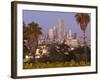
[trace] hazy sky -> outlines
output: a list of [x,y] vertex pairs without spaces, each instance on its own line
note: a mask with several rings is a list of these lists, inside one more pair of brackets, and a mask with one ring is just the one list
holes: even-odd
[[[78,25],[75,18],[75,14],[77,13],[67,12],[61,12],[47,11],[40,11],[28,10],[24,10],[23,13],[23,20],[25,23],[26,24],[31,23],[33,21],[39,24],[40,28],[41,26],[43,30],[46,34],[48,30],[49,29],[55,27],[53,26],[57,27],[58,25],[58,21],[59,19],[63,19],[64,21],[64,29],[66,33],[69,29],[71,29],[73,33],[77,33],[78,37],[83,35],[81,34],[83,33],[79,26],[79,23]],[[90,31],[91,27],[90,23],[89,23],[86,30],[86,34],[88,38],[90,38],[91,30]]]

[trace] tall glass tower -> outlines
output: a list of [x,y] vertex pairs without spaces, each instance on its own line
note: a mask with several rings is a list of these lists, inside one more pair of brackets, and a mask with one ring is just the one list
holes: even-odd
[[63,19],[59,19],[58,22],[58,38],[60,42],[64,40],[64,20]]

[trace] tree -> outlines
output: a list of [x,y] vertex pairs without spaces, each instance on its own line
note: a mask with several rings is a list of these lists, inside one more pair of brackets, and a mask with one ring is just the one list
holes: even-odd
[[86,42],[85,39],[85,31],[89,22],[90,22],[90,17],[88,13],[76,13],[75,17],[78,24],[80,24],[80,27],[83,32],[83,36],[84,44],[84,46]]
[[87,62],[88,60],[87,55],[88,57],[86,46],[85,33],[85,31],[89,22],[90,22],[90,17],[88,13],[78,13],[75,15],[77,23],[80,24],[80,27],[83,32],[83,39],[84,43],[83,41],[84,46],[83,50],[84,48],[83,52],[84,52],[82,55],[84,54],[86,56],[84,56]]
[[38,39],[41,34],[42,34],[42,30],[37,23],[33,22],[29,23],[26,27],[23,23],[23,30],[24,34],[23,35],[24,39],[28,40],[28,45],[30,49],[31,54],[29,55],[33,55],[35,58],[35,53],[38,46]]

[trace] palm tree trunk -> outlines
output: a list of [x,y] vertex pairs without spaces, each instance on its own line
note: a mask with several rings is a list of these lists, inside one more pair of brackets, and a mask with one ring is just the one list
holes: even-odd
[[87,53],[86,44],[86,40],[85,31],[83,31],[83,41],[84,49],[84,53],[85,57],[84,55],[85,59],[85,62],[87,62]]
[[83,45],[86,46],[86,40],[85,31],[83,31]]

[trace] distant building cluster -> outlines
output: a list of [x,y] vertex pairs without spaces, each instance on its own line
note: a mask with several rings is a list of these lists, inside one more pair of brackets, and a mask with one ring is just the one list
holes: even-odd
[[[62,48],[65,46],[66,46],[70,47],[68,48],[69,52],[71,50],[73,50],[78,47],[82,46],[82,42],[83,42],[81,37],[80,39],[80,41],[77,35],[78,34],[74,32],[73,33],[71,29],[65,30],[64,25],[64,21],[65,20],[61,19],[59,20],[58,21],[58,25],[56,26],[54,26],[47,31],[47,33],[41,35],[38,40],[38,46],[36,50],[35,57],[36,59],[40,58],[42,58],[40,57],[44,55],[49,56],[50,53],[49,48],[50,50],[50,45],[54,45],[56,48],[54,49],[58,51],[59,52],[63,50],[61,49],[60,49],[59,45],[63,47]],[[24,63],[25,61],[26,63],[27,59],[33,58],[32,57],[34,56],[30,55],[26,56],[28,55],[26,55]],[[27,39],[26,41],[24,41],[28,49],[31,51],[31,47],[30,50],[27,43],[28,43]],[[87,43],[88,46],[90,46],[90,40],[88,40]],[[35,44],[29,44],[29,46],[33,46]],[[67,50],[65,54],[64,52],[65,55],[67,53],[68,55]],[[30,51],[29,55],[31,53]],[[31,38],[30,40],[32,40]],[[67,49],[66,47],[65,51],[66,49]]]
[[58,26],[55,26],[49,29],[47,34],[42,35],[39,39],[39,44],[45,43],[49,43],[47,44],[52,43],[63,43],[61,42],[65,41],[65,43],[71,47],[76,47],[80,44],[78,44],[77,33],[72,33],[72,30],[70,29],[66,32],[64,29],[64,20],[63,19],[59,19],[58,22]]

